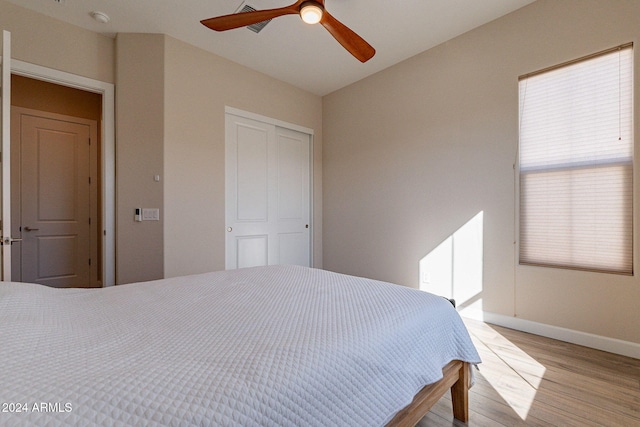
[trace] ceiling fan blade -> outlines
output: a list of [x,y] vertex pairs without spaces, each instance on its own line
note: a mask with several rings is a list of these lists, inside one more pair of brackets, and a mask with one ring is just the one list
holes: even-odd
[[372,58],[375,54],[375,49],[361,37],[332,16],[325,9],[322,18],[320,22],[341,45],[355,57],[363,63]]
[[251,25],[281,16],[289,14],[299,14],[299,6],[303,0],[300,0],[292,5],[280,8],[237,13],[206,19],[201,21],[202,24],[211,29],[217,31],[224,31]]

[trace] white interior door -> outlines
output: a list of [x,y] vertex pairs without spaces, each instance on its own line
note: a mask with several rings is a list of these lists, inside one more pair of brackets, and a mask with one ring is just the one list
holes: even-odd
[[0,116],[1,138],[0,142],[1,150],[0,158],[1,178],[2,183],[1,188],[1,203],[0,201],[2,235],[0,237],[2,264],[2,270],[1,279],[7,281],[11,280],[11,245],[12,241],[11,234],[11,203],[10,180],[10,107],[11,81],[11,40],[9,31],[2,31],[1,73],[0,90]]
[[91,197],[96,181],[91,172],[91,141],[97,141],[96,121],[15,107],[12,110],[12,151],[14,155],[12,167],[13,204],[12,235],[21,237],[22,241],[13,245],[13,280],[43,284],[55,287],[94,287],[96,279],[95,263],[90,262],[97,252],[95,247],[96,221],[92,219]]
[[225,161],[226,185],[226,268],[230,269],[266,265],[282,264],[311,265],[310,235],[310,134],[227,113],[226,118],[226,157]]

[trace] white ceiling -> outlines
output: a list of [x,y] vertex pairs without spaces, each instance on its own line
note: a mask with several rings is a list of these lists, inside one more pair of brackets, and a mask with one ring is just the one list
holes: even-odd
[[[368,41],[377,51],[375,56],[365,64],[361,63],[340,46],[321,25],[305,25],[297,15],[282,16],[273,20],[258,34],[244,28],[219,33],[208,29],[198,22],[203,19],[235,12],[243,2],[242,0],[7,0],[12,3],[105,35],[113,36],[121,32],[148,33],[163,33],[319,95],[324,95],[388,67],[528,4],[533,0],[325,0],[325,7],[332,15]],[[293,4],[295,0],[244,0],[257,9],[269,9]],[[111,18],[110,22],[100,25],[89,16],[92,11],[102,11]]]

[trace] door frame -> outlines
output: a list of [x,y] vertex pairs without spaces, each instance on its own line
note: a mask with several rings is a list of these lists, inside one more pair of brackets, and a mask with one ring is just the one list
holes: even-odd
[[2,223],[1,261],[2,265],[0,279],[5,280],[10,280],[12,263],[11,256],[11,244],[14,239],[11,238],[11,184],[10,175],[11,155],[10,151],[11,143],[11,131],[10,133],[11,122],[10,114],[11,104],[11,32],[2,29],[1,52],[4,58],[0,57],[1,66],[0,69],[0,96],[1,100],[0,107],[0,128],[1,134],[0,138],[1,146],[0,163],[2,163],[1,172],[2,179],[0,209],[1,213],[0,223]]
[[99,191],[102,202],[102,210],[100,214],[102,218],[102,287],[115,285],[115,95],[114,84],[104,82],[73,74],[18,60],[11,59],[11,73],[30,78],[95,93],[102,95],[102,117],[100,133],[102,138],[101,157],[101,187]]
[[[314,160],[314,130],[306,127],[250,112],[229,106],[225,106],[225,117],[229,114],[261,122],[279,127],[288,129],[303,133],[308,134],[310,139],[309,144],[309,217],[310,224],[309,243],[310,266],[314,268],[314,229],[315,231],[314,222]],[[225,265],[226,263],[226,235],[225,237]],[[226,203],[226,192],[225,190],[225,205]],[[227,143],[225,136],[225,148]],[[226,220],[226,208],[225,210],[225,222]]]

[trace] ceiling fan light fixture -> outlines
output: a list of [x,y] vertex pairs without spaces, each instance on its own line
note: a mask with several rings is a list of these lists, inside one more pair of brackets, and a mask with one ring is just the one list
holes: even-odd
[[322,18],[323,14],[323,10],[321,6],[311,0],[310,2],[303,3],[300,9],[300,15],[303,21],[308,24],[316,24],[320,22]]

